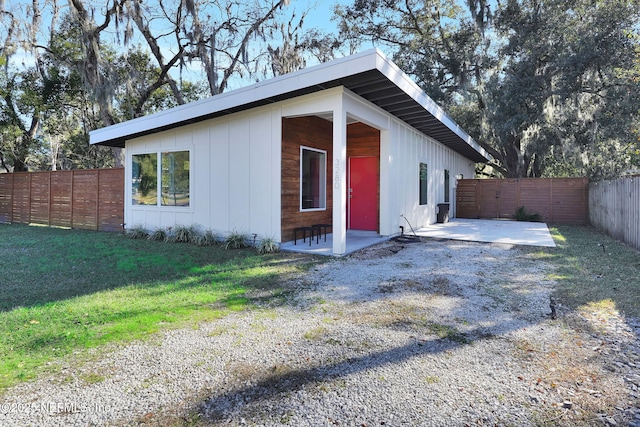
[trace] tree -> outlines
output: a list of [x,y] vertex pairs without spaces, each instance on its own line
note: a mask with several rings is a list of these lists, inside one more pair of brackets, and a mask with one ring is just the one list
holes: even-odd
[[[160,0],[156,3],[137,0],[69,0],[67,6],[50,0],[13,3],[7,8],[0,3],[0,110],[0,160],[7,170],[22,170],[29,164],[32,168],[64,168],[119,165],[122,159],[115,149],[109,161],[102,148],[87,146],[89,131],[207,96],[221,93],[230,87],[305,67],[308,56],[325,59],[332,57],[337,41],[316,31],[302,35],[305,12],[300,13],[285,0],[262,0],[254,2],[235,0]],[[321,43],[329,40],[328,48]]]
[[[638,43],[639,3],[635,0],[596,1],[584,0],[559,1],[513,0],[497,4],[494,11],[487,0],[470,0],[460,3],[409,0],[400,3],[387,0],[363,1],[355,0],[353,5],[338,9],[343,37],[356,45],[364,40],[392,48],[394,60],[412,75],[431,97],[445,106],[462,126],[493,156],[492,171],[507,177],[542,176],[547,171],[579,173],[594,177],[614,175],[631,163],[638,141],[632,132],[638,129],[638,81],[628,77]],[[605,148],[611,164],[603,169],[598,159]]]

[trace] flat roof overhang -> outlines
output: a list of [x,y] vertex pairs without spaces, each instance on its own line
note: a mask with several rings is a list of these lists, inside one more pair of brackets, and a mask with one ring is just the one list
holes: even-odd
[[460,127],[400,69],[377,49],[367,51],[264,81],[259,83],[153,114],[92,131],[90,135],[90,143],[120,147],[124,147],[126,140],[286,100],[311,93],[342,86],[400,119],[424,134],[438,141],[475,162],[486,162],[491,159],[490,155]]

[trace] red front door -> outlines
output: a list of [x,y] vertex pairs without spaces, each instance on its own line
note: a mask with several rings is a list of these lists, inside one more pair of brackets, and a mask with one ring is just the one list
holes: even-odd
[[349,177],[347,214],[348,220],[348,228],[359,230],[368,230],[377,231],[377,211],[378,175],[378,161],[376,157],[350,157],[348,164],[348,177]]

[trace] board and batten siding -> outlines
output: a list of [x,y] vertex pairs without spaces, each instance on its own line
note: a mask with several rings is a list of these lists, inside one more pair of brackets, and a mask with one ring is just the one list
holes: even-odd
[[261,108],[153,134],[127,141],[127,164],[131,165],[132,155],[168,151],[190,150],[190,207],[150,206],[131,205],[131,172],[129,168],[126,178],[125,220],[128,227],[140,225],[150,230],[178,225],[196,225],[204,229],[210,229],[224,235],[233,231],[250,234],[255,233],[261,238],[280,238],[280,164],[281,114],[278,108]]
[[[346,193],[346,182],[335,182],[334,169],[335,164],[333,123],[314,115],[325,117],[336,109],[342,109],[353,123],[347,126],[345,156],[371,155],[379,157],[379,234],[396,235],[401,224],[407,231],[405,217],[415,229],[436,222],[436,204],[444,202],[444,169],[449,170],[451,211],[455,210],[455,179],[456,175],[473,176],[475,163],[365,100],[341,88],[335,88],[270,105],[132,139],[126,142],[125,221],[127,228],[140,225],[150,230],[178,225],[196,225],[223,235],[234,231],[287,241],[292,239],[293,227],[319,222],[332,223],[334,195],[332,191],[338,188]],[[190,150],[190,207],[132,205],[131,161],[134,154]],[[299,205],[299,145],[326,149],[314,140],[313,131],[321,129],[325,134],[321,143],[327,147],[327,209],[322,213],[300,212]],[[428,205],[419,205],[419,163],[428,164]],[[285,122],[295,123],[288,138]]]
[[[450,180],[449,196],[450,210],[450,216],[453,216],[455,208],[455,190],[456,176],[473,177],[475,173],[475,163],[440,143],[424,135],[405,123],[398,120],[392,120],[389,138],[390,186],[389,191],[390,203],[389,222],[388,226],[391,235],[399,232],[399,226],[403,226],[406,232],[410,232],[408,221],[412,227],[416,229],[436,222],[437,205],[444,202],[444,171],[448,169]],[[427,164],[428,182],[428,205],[419,205],[419,166],[421,162]]]

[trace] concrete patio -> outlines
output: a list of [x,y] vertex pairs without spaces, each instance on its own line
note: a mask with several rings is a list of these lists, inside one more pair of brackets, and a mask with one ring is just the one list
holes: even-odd
[[[556,247],[546,224],[538,222],[527,222],[500,220],[457,219],[441,224],[434,224],[415,230],[415,235],[421,237],[479,242],[548,247]],[[305,243],[299,238],[296,245],[293,241],[281,244],[281,250],[320,255],[332,255],[332,234],[320,237],[319,242],[315,239],[309,244],[308,238]],[[346,243],[347,247],[345,255],[370,246],[389,240],[391,236],[381,236],[375,232],[369,231],[348,230]],[[413,235],[413,231],[405,229],[405,235]]]

